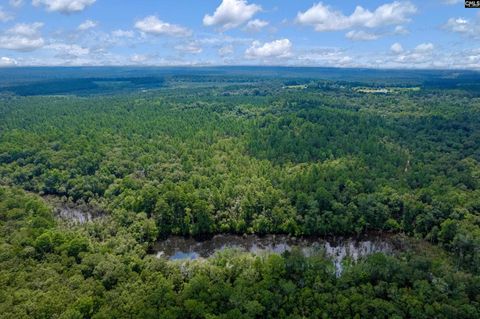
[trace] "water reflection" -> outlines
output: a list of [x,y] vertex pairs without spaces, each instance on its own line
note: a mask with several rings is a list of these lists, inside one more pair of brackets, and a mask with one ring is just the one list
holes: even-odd
[[332,259],[338,276],[343,270],[343,261],[348,258],[354,261],[370,254],[380,252],[389,254],[393,252],[393,246],[390,240],[384,236],[366,236],[362,238],[336,238],[330,239],[308,238],[295,238],[287,236],[272,235],[260,237],[253,235],[246,236],[224,235],[216,235],[212,239],[200,242],[190,238],[176,237],[172,237],[158,243],[154,249],[158,258],[167,258],[171,260],[189,260],[201,258],[207,258],[219,251],[229,248],[233,248],[248,252],[255,254],[272,253],[281,254],[292,249],[294,247],[298,247],[307,257],[315,252],[323,251],[326,256]]

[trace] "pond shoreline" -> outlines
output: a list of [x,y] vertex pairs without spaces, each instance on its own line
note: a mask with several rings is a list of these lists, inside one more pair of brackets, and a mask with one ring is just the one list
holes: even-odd
[[260,239],[267,238],[288,238],[294,241],[323,241],[336,242],[348,239],[360,241],[363,240],[367,240],[373,238],[383,239],[395,242],[395,246],[404,247],[407,243],[408,235],[402,233],[375,231],[368,231],[360,234],[330,235],[300,235],[294,236],[287,233],[269,233],[265,234],[251,233],[245,233],[243,234],[226,232],[224,233],[215,233],[208,236],[199,237],[178,235],[171,235],[164,237],[159,237],[153,245],[149,247],[148,253],[150,254],[155,252],[155,248],[159,243],[173,239],[179,239],[197,243],[203,243],[208,242],[217,237],[224,236],[242,238],[255,237]]
[[235,249],[247,253],[258,255],[274,253],[279,254],[290,251],[296,247],[301,250],[304,255],[308,256],[319,253],[332,260],[335,267],[336,274],[340,275],[343,270],[343,264],[346,259],[356,261],[363,257],[376,253],[394,254],[407,249],[406,245],[407,241],[401,234],[367,233],[355,237],[341,236],[319,237],[320,236],[297,237],[285,235],[246,235],[242,236],[238,235],[224,234],[215,235],[211,239],[199,241],[192,238],[174,236],[158,241],[148,252],[158,258],[163,258],[173,261],[183,261],[209,258],[226,249]]

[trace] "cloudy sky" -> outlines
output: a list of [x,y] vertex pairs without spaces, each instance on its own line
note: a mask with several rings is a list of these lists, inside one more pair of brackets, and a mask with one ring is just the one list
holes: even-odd
[[326,0],[318,2],[314,0],[101,0],[0,0],[0,66],[63,65],[281,65],[392,68],[447,68],[480,69],[480,9],[464,9],[464,0],[422,0],[398,1],[356,0],[342,1]]

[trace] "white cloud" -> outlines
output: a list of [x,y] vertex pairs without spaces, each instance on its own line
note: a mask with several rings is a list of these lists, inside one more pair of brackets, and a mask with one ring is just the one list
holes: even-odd
[[443,28],[448,31],[457,33],[474,38],[480,37],[480,13],[479,15],[479,19],[475,20],[470,20],[462,17],[456,18],[450,18],[447,23],[443,25]]
[[267,26],[268,26],[269,23],[266,21],[258,19],[256,19],[248,22],[244,29],[245,31],[252,32],[258,32],[263,28]]
[[420,53],[429,53],[433,51],[434,49],[434,45],[431,43],[424,43],[417,45],[414,50],[415,52]]
[[205,15],[203,19],[203,24],[206,26],[218,26],[221,30],[225,30],[237,27],[241,25],[252,18],[256,13],[262,10],[261,6],[254,4],[250,4],[245,0],[223,0],[219,7],[218,6],[213,15]]
[[8,57],[0,57],[0,67],[3,67],[14,66],[18,64],[16,60]]
[[84,31],[89,29],[94,28],[98,25],[98,22],[90,20],[87,20],[85,21],[79,25],[77,29],[81,31]]
[[39,30],[42,26],[43,28],[43,23],[37,22],[29,24],[21,23],[17,24],[11,28],[7,30],[7,33],[11,34],[24,36],[27,37],[33,37],[38,35],[39,34]]
[[346,37],[349,39],[356,41],[369,41],[378,39],[380,37],[376,34],[366,32],[362,30],[358,31],[352,30],[347,33],[346,32]]
[[87,7],[95,3],[97,0],[32,0],[32,4],[35,6],[42,6],[46,7],[47,11],[54,12],[58,12],[66,14],[84,11],[83,10]]
[[163,21],[159,19],[155,16],[149,16],[145,18],[136,22],[134,27],[147,34],[157,35],[178,36],[178,37],[191,35],[192,32],[188,29],[178,25],[168,23]]
[[396,26],[394,30],[394,34],[401,35],[405,35],[409,34],[409,30],[403,26],[399,25],[397,26]]
[[198,39],[197,42],[201,43],[202,44],[216,46],[223,46],[228,44],[239,45],[247,45],[251,44],[252,40],[253,39],[249,37],[247,38],[233,37],[229,35],[222,33],[217,33],[219,34],[214,34],[208,37]]
[[201,53],[203,50],[201,46],[198,43],[194,42],[190,42],[190,43],[178,45],[176,46],[175,47],[176,50],[181,51],[186,53],[197,54]]
[[453,32],[464,33],[470,32],[472,26],[470,21],[464,18],[450,18],[447,22],[444,27],[448,30]]
[[292,42],[288,39],[282,39],[262,44],[258,41],[254,41],[251,46],[246,50],[245,55],[246,57],[251,59],[262,58],[262,59],[269,58],[285,58],[291,56],[292,52]]
[[403,52],[404,50],[401,44],[397,42],[397,43],[392,44],[390,48],[391,52],[396,53],[394,54],[399,54]]
[[[432,43],[421,43],[412,50],[406,51],[402,49],[402,51],[397,53],[393,61],[388,62],[392,63],[397,66],[404,67],[413,68],[411,67],[429,68],[434,67],[436,62],[438,64],[439,57],[436,56],[434,51],[435,47]],[[391,49],[393,51],[392,46]]]
[[112,31],[112,36],[120,38],[124,37],[125,38],[133,38],[135,34],[134,33],[133,31],[129,30],[123,30],[120,29]]
[[142,64],[148,61],[149,59],[150,58],[146,55],[138,54],[134,54],[134,55],[130,57],[130,61],[136,64]]
[[[458,52],[455,54],[459,57],[449,57],[448,60],[450,63],[454,61],[457,63],[461,63],[462,68],[467,69],[480,69],[480,49],[475,49],[471,50],[466,50],[462,52]],[[457,64],[455,67],[459,67]]]
[[9,3],[11,6],[17,8],[22,6],[23,4],[23,0],[10,0]]
[[320,2],[312,6],[311,8],[304,12],[299,12],[297,15],[296,21],[301,24],[306,25],[313,25],[316,31],[329,31],[346,29],[352,26],[352,24],[349,20],[349,18],[345,16],[339,11],[332,10],[330,7],[324,5]]
[[31,51],[42,47],[45,43],[44,39],[41,36],[39,30],[43,25],[43,23],[37,23],[25,24],[21,23],[17,24],[0,35],[0,48],[12,50],[23,51]]
[[304,25],[310,25],[314,27],[316,31],[331,31],[342,30],[354,27],[361,27],[374,28],[388,25],[404,23],[410,21],[410,15],[416,13],[417,9],[412,3],[406,2],[394,1],[394,2],[382,5],[372,12],[358,5],[350,16],[345,15],[340,11],[335,10],[320,2],[314,5],[305,12],[298,12],[296,22]]
[[51,49],[57,51],[57,54],[62,57],[67,58],[76,57],[87,56],[91,53],[89,48],[85,48],[78,45],[74,44],[54,43],[56,44],[51,44],[44,47],[47,49]]
[[38,38],[32,39],[24,37],[18,36],[0,36],[0,48],[4,49],[20,51],[32,51],[36,49],[40,48],[45,44],[43,38]]
[[218,54],[223,57],[230,55],[234,53],[234,47],[231,45],[227,45],[222,47],[218,50]]
[[1,6],[0,7],[0,22],[5,22],[11,20],[13,17],[8,13],[3,10]]
[[355,64],[355,63],[353,58],[345,53],[343,50],[336,48],[315,48],[298,53],[295,61],[294,62],[295,65],[313,66],[346,67],[352,67],[359,66]]

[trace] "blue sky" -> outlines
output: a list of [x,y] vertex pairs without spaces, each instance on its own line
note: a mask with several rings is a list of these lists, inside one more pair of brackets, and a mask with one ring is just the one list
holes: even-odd
[[384,1],[241,0],[0,0],[0,66],[55,65],[281,65],[392,68],[447,68],[480,69],[480,9],[465,9],[462,0]]

